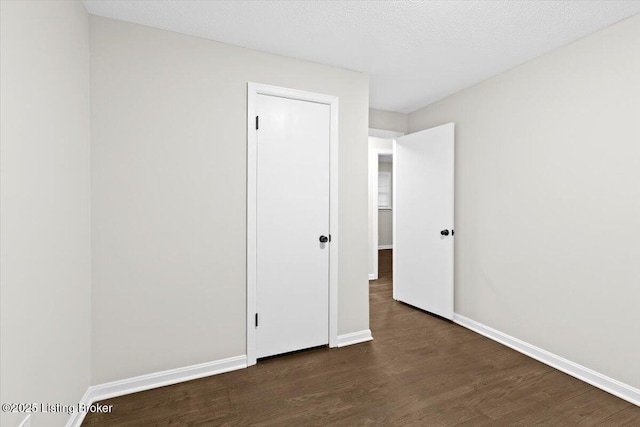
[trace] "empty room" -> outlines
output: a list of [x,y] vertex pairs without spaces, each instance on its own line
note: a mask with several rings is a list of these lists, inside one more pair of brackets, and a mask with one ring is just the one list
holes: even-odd
[[459,426],[640,426],[640,0],[582,1],[418,1],[0,0],[0,424],[4,427],[201,426]]

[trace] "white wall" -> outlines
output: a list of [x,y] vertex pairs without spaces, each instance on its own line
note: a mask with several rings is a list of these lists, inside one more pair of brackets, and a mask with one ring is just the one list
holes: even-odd
[[449,122],[456,123],[456,312],[635,387],[640,385],[640,14],[456,94],[410,115],[410,132],[414,132]]
[[[1,24],[0,114],[1,128],[0,228],[1,298],[1,402],[42,402],[76,404],[88,388],[90,376],[90,246],[89,69],[88,18],[81,2],[1,1],[0,6]],[[61,425],[70,417],[66,414],[35,414],[32,420],[34,427]],[[10,414],[3,412],[0,421],[3,426],[17,425],[25,414]]]
[[408,115],[401,113],[389,111],[373,109],[369,109],[369,128],[407,133],[408,129]]
[[368,79],[366,75],[105,18],[91,17],[92,90],[93,292],[93,383],[98,383],[245,354],[246,180],[246,83],[251,81],[340,96],[339,238],[340,242],[339,288],[339,334],[369,329],[367,270],[367,226],[361,219],[367,215],[367,173]]
[[[384,209],[378,209],[378,246],[382,245],[387,246],[392,245],[393,241],[392,228],[392,210]],[[383,162],[379,161],[379,172],[392,172],[393,166],[392,162]]]

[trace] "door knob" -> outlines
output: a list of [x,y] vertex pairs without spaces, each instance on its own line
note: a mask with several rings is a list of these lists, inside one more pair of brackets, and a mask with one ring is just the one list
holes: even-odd
[[321,235],[319,239],[319,240],[321,243],[325,243],[329,241],[329,238],[327,236]]
[[440,234],[444,236],[448,236],[449,234],[449,232],[446,228],[445,230],[441,230]]

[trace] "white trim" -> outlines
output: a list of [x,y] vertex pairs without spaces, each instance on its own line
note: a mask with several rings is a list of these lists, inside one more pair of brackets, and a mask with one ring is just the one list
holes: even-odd
[[31,427],[31,414],[29,414],[25,416],[25,417],[20,423],[18,426],[19,427]]
[[88,400],[93,403],[97,401],[169,385],[214,375],[245,368],[247,367],[246,355],[237,356],[169,370],[148,374],[89,387],[89,396]]
[[[124,395],[170,385],[205,377],[228,372],[248,367],[246,355],[241,355],[224,359],[139,376],[89,387],[80,403],[87,405],[100,401]],[[79,427],[87,413],[79,413],[75,412],[71,417],[66,425],[68,427]]]
[[330,105],[330,195],[329,232],[332,238],[329,251],[329,347],[336,347],[338,343],[337,339],[338,305],[338,251],[339,243],[338,220],[338,116],[339,100],[337,96],[326,95],[274,86],[249,82],[247,88],[247,246],[247,310],[246,314],[247,340],[247,365],[251,366],[257,363],[256,338],[254,319],[256,311],[256,269],[257,255],[256,251],[257,219],[256,207],[257,187],[256,183],[257,155],[257,132],[255,128],[256,102],[258,95],[267,95],[319,103]]
[[[392,145],[392,206],[396,207],[396,183],[398,163],[397,162],[397,140],[393,138]],[[397,234],[396,225],[396,209],[392,209],[392,246],[396,248],[396,238]],[[392,298],[397,301],[396,292],[396,269],[392,268]],[[394,250],[392,254],[392,265],[396,266],[396,251]]]
[[378,150],[374,148],[375,149],[370,149],[370,165],[369,167],[371,175],[372,189],[372,204],[370,208],[372,211],[372,239],[370,251],[373,258],[373,274],[376,280],[378,279],[379,271],[379,262],[377,249],[379,238],[379,232],[378,191],[379,154]]
[[378,250],[384,250],[393,249],[393,245],[379,245],[378,248]]
[[247,213],[247,268],[246,315],[246,344],[247,364],[252,365],[256,363],[256,341],[255,328],[251,327],[254,323],[254,318],[256,311],[256,283],[257,243],[256,239],[257,225],[256,199],[257,195],[257,172],[256,168],[257,162],[257,136],[253,119],[256,109],[257,90],[249,82],[247,92]]
[[640,390],[630,385],[621,382],[533,345],[499,331],[461,315],[454,313],[453,321],[462,326],[537,360],[576,378],[612,394],[633,404],[640,406]]
[[339,99],[336,95],[332,97],[325,97],[329,102],[331,110],[330,161],[330,232],[332,236],[332,240],[329,246],[330,252],[330,269],[329,273],[330,277],[329,292],[329,347],[337,347],[338,343],[338,293],[339,273],[338,269],[339,231],[339,168]]
[[367,329],[367,330],[360,331],[352,333],[337,336],[337,347],[342,347],[360,343],[369,341],[373,340],[372,333],[371,335],[371,330]]
[[405,133],[401,132],[385,130],[372,128],[369,128],[369,136],[374,137],[376,137],[386,139],[392,139],[405,135]]
[[369,280],[377,280],[377,276],[374,274],[369,274]]
[[[66,427],[80,427],[86,415],[86,412],[74,412],[70,417],[67,423],[66,422]],[[85,392],[79,403],[87,406],[96,401],[90,401],[91,389],[93,388],[90,386]]]

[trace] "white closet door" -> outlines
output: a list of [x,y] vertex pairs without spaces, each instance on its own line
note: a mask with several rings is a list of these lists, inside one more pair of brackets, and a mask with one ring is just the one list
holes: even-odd
[[257,113],[259,117],[257,136],[257,267],[256,277],[258,325],[256,329],[256,357],[269,356],[329,343],[329,260],[330,242],[321,243],[321,236],[329,237],[330,143],[330,105],[266,95],[257,95]]

